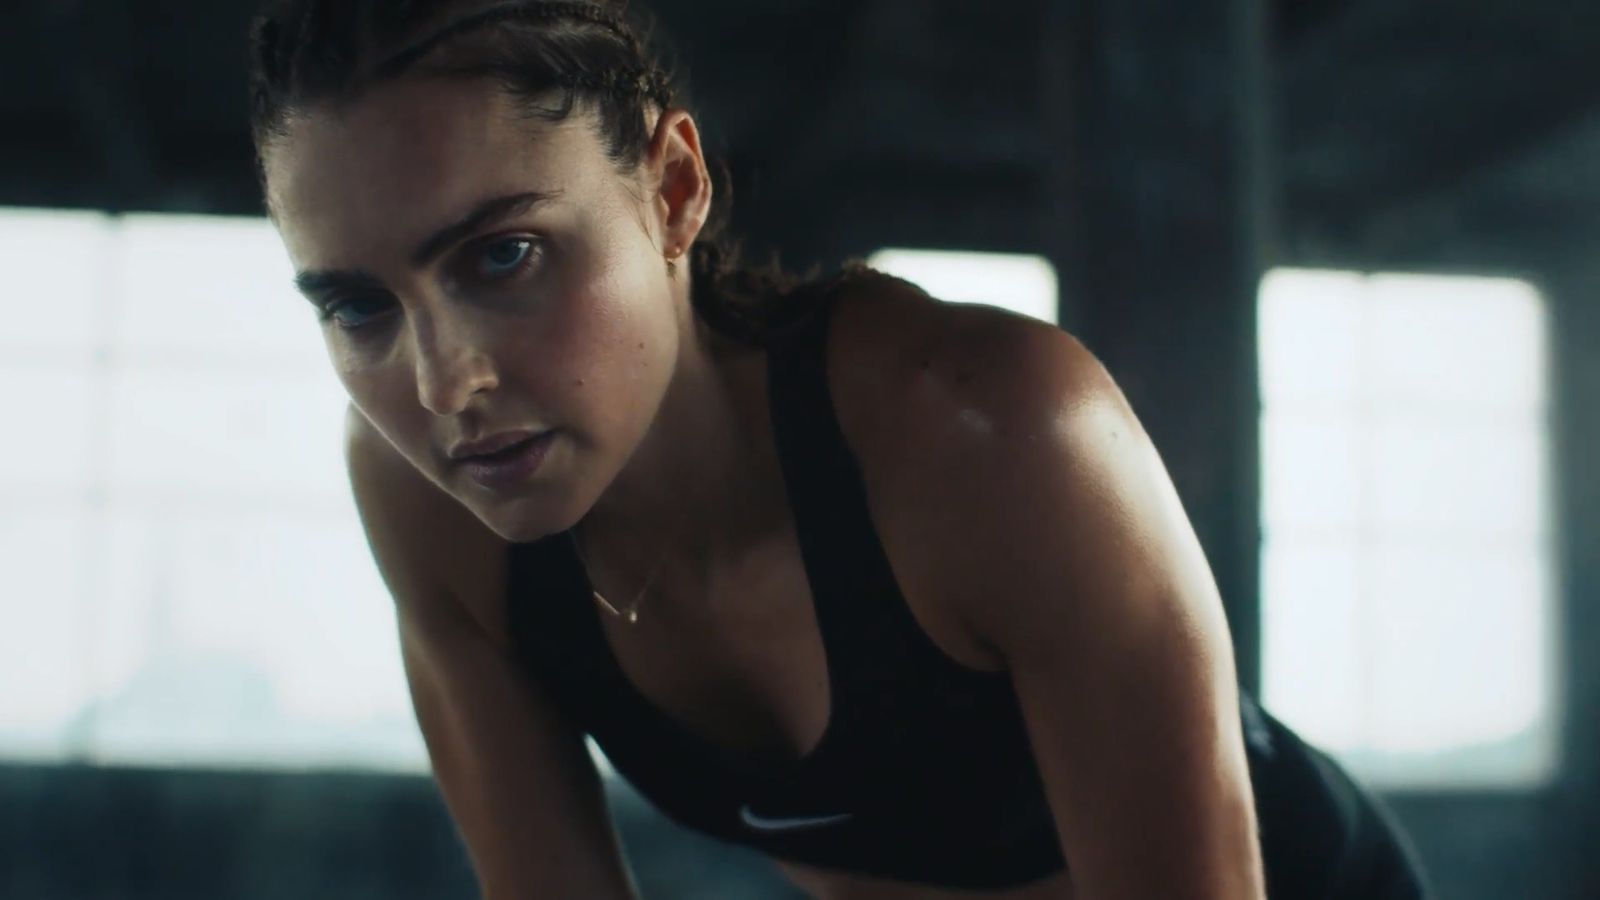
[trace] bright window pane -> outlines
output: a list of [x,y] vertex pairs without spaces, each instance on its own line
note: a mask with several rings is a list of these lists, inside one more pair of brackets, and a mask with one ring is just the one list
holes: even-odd
[[1262,588],[1267,601],[1263,608],[1263,664],[1266,701],[1276,715],[1297,725],[1307,739],[1327,748],[1358,746],[1363,732],[1364,699],[1368,692],[1362,662],[1363,609],[1359,549],[1355,543],[1269,538],[1265,546]]
[[6,579],[4,599],[0,599],[0,753],[12,757],[54,759],[70,750],[71,727],[88,691],[89,667],[87,587],[81,567],[82,547],[91,536],[89,518],[77,504],[25,504],[13,502],[0,506],[0,564]]
[[110,605],[116,612],[101,622],[95,650],[102,661],[92,714],[92,755],[101,761],[259,765],[419,765],[422,757],[403,686],[391,604],[369,564],[365,544],[344,517],[258,513],[223,507],[119,512],[113,516]]
[[1371,377],[1383,390],[1378,400],[1385,406],[1409,409],[1426,405],[1441,417],[1446,411],[1475,420],[1544,410],[1544,332],[1542,300],[1529,284],[1515,280],[1387,275],[1368,278],[1368,302],[1361,305],[1371,317]]
[[[1539,662],[1545,655],[1542,573],[1535,559],[1516,552],[1461,552],[1427,546],[1408,548],[1395,542],[1376,553],[1372,563],[1371,596],[1383,598],[1382,614],[1369,618],[1372,680],[1385,693],[1387,702],[1372,704],[1373,748],[1401,753],[1437,754],[1459,747],[1504,742],[1539,724],[1549,689]],[[1447,628],[1449,640],[1438,640],[1440,627]]]
[[1372,422],[1369,429],[1371,444],[1371,526],[1386,537],[1401,540],[1418,534],[1465,544],[1509,544],[1535,548],[1544,538],[1544,498],[1538,487],[1545,482],[1545,438],[1536,421],[1503,424],[1439,423],[1413,417],[1399,420],[1386,417]]
[[199,495],[218,500],[268,497],[312,505],[346,494],[340,449],[346,399],[337,381],[331,373],[305,372],[295,365],[282,372],[237,370],[222,364],[155,369],[143,367],[121,369],[115,379],[111,420],[107,425],[112,441],[112,483],[119,496]]
[[0,447],[0,549],[8,586],[0,596],[0,758],[81,758],[119,764],[305,767],[336,765],[420,769],[425,763],[400,666],[391,602],[377,576],[351,503],[340,451],[345,398],[326,361],[314,315],[292,291],[282,248],[265,220],[83,216],[0,211],[0,250],[12,296],[40,296],[0,324],[0,385],[27,432]]
[[264,219],[142,215],[124,218],[120,231],[123,266],[120,276],[116,334],[120,349],[137,359],[201,357],[243,363],[265,358],[300,363],[317,372],[326,368],[325,353],[313,309],[292,287],[293,271],[276,233]]
[[6,400],[7,436],[0,443],[0,491],[13,500],[25,498],[62,500],[66,498],[81,499],[94,463],[97,431],[94,424],[98,383],[86,361],[45,363],[12,361],[0,350],[0,396]]
[[0,349],[13,363],[23,358],[58,358],[65,351],[80,363],[85,360],[101,328],[109,272],[114,268],[117,249],[109,217],[99,213],[0,209],[0,272],[5,275],[5,314],[0,317]]
[[1279,528],[1346,536],[1360,526],[1363,514],[1362,493],[1365,488],[1360,462],[1364,455],[1359,433],[1349,419],[1275,411],[1265,415],[1261,428],[1265,454],[1277,463],[1263,486],[1263,502],[1269,520]]
[[[1269,403],[1280,401],[1293,402],[1295,409],[1302,412],[1320,406],[1352,404],[1358,392],[1364,307],[1358,300],[1365,280],[1358,274],[1345,272],[1309,272],[1278,270],[1268,275],[1263,282],[1259,325],[1262,390]],[[1276,300],[1283,296],[1293,296],[1292,304]]]
[[1372,783],[1391,786],[1529,785],[1545,781],[1555,769],[1552,549],[1544,313],[1540,296],[1526,283],[1509,280],[1279,270],[1262,282],[1263,516],[1267,538],[1263,560],[1264,687],[1267,703],[1312,740],[1339,754]]
[[868,261],[872,267],[912,282],[940,300],[996,306],[1054,324],[1058,321],[1059,287],[1054,267],[1042,257],[1026,255],[900,249],[886,249],[873,254]]

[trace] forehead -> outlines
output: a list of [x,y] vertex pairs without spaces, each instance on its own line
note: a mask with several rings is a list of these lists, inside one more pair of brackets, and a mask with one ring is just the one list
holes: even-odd
[[579,112],[556,124],[531,117],[516,99],[480,80],[406,78],[378,86],[345,104],[315,107],[291,120],[286,133],[269,147],[264,159],[268,200],[298,269],[340,264],[340,258],[393,252],[492,196],[531,190],[581,192],[608,167],[598,137]]

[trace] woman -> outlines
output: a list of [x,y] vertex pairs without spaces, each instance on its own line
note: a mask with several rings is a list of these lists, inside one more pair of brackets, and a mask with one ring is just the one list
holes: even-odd
[[768,852],[798,884],[820,897],[1203,898],[1418,896],[1389,828],[1342,774],[1235,693],[1232,655],[1212,577],[1157,456],[1115,386],[1092,357],[1066,333],[992,310],[938,304],[910,285],[857,268],[806,285],[734,267],[715,241],[714,194],[695,123],[618,9],[580,2],[284,0],[257,20],[254,126],[266,198],[350,398],[348,461],[359,510],[397,608],[406,670],[437,778],[488,897],[629,897],[632,891],[582,738],[592,734],[622,774],[678,822]]

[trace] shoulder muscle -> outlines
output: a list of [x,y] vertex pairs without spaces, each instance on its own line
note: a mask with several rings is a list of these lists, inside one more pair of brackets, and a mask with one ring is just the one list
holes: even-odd
[[[1233,682],[1232,650],[1211,572],[1159,456],[1113,381],[1089,352],[1064,332],[974,310],[909,310],[914,326],[846,336],[839,348],[844,383],[854,379],[850,367],[891,365],[871,430],[859,448],[886,546],[908,548],[895,560],[903,588],[956,615],[1011,674],[1063,843],[1086,896],[1260,897],[1259,856]],[[864,401],[845,390],[839,403],[846,408]],[[891,348],[872,355],[864,350],[876,341]]]

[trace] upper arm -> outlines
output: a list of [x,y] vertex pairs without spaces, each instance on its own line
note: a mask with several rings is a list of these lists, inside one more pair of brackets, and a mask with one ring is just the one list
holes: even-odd
[[518,668],[503,637],[488,619],[503,587],[505,545],[456,501],[426,481],[352,410],[347,435],[347,455],[354,494],[376,561],[396,603],[403,662],[417,716],[442,794],[464,838],[487,898],[534,896],[632,897],[632,891],[608,815],[598,775],[580,734],[566,721],[542,687]]
[[919,369],[898,380],[892,439],[878,441],[879,465],[864,461],[881,497],[882,527],[904,587],[954,609],[973,640],[1003,662],[1012,677],[1078,894],[1087,900],[1112,897],[1258,898],[1263,893],[1251,791],[1240,731],[1232,651],[1214,579],[1159,457],[1117,388],[1088,350],[1057,329],[969,312],[953,340],[927,343]]

